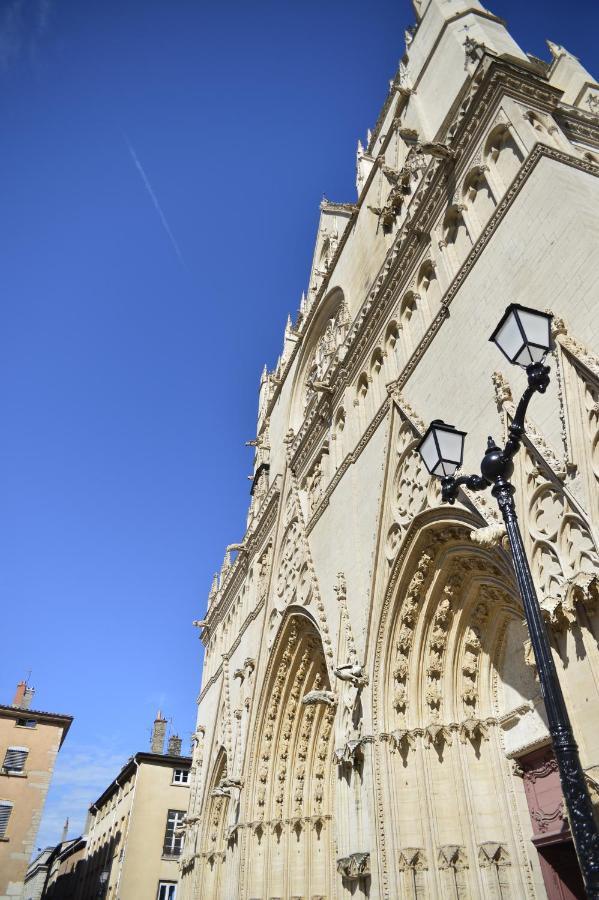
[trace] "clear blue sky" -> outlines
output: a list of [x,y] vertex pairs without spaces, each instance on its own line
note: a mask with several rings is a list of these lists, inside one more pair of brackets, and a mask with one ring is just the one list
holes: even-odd
[[[186,741],[194,726],[202,648],[190,622],[203,615],[212,572],[219,567],[225,545],[243,537],[252,455],[243,442],[254,436],[259,375],[264,363],[275,364],[288,311],[294,314],[307,279],[321,195],[343,202],[355,199],[355,145],[374,123],[403,49],[403,29],[414,20],[407,0],[289,0],[209,4],[200,0],[3,0],[0,4],[0,248],[0,412],[0,604],[2,611],[0,702],[11,702],[14,684],[31,669],[38,708],[74,714],[75,722],[61,753],[38,845],[58,840],[63,817],[71,815],[71,834],[82,827],[85,810],[130,754],[148,747],[149,727],[160,706]],[[593,69],[599,20],[596,2],[491,1],[524,49],[547,58],[544,37],[563,44]]]

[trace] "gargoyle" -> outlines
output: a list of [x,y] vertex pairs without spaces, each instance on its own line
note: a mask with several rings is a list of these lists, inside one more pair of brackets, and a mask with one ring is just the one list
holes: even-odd
[[231,789],[222,787],[217,785],[211,792],[211,796],[216,797],[226,797],[230,799],[231,795]]
[[396,211],[391,204],[388,204],[382,208],[378,207],[367,206],[369,210],[379,217],[379,222],[383,224],[383,228],[389,228],[394,224],[396,216]]
[[349,682],[356,687],[364,687],[368,682],[368,677],[364,671],[364,667],[358,664],[349,663],[338,667],[334,667],[333,671],[336,677],[345,682]]
[[319,393],[323,393],[329,395],[333,394],[333,388],[329,385],[324,382],[316,380],[308,382],[307,387],[312,390]]
[[329,706],[335,706],[338,701],[337,695],[331,691],[321,690],[323,691],[315,690],[309,692],[303,697],[301,701],[303,705],[310,705],[323,704]]
[[226,789],[230,791],[231,788],[242,788],[242,780],[237,778],[227,777],[222,779],[220,783],[219,787]]
[[448,147],[444,144],[439,142],[425,142],[420,145],[421,152],[438,159],[453,159],[455,155],[455,151]]

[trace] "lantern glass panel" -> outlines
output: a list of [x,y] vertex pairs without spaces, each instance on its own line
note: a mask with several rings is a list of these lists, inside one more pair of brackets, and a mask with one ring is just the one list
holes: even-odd
[[512,311],[503,324],[495,334],[492,339],[499,347],[502,351],[511,361],[515,361],[519,356],[524,348],[524,342],[515,313]]
[[529,350],[532,362],[536,362],[541,361],[543,357],[551,348],[551,321],[552,317],[545,313],[540,313],[533,310],[521,309],[518,313],[525,338],[529,345]]
[[456,431],[451,431],[443,429],[437,429],[437,437],[442,463],[443,475],[452,475],[460,465],[462,460],[463,445],[464,439],[463,433]]
[[426,467],[431,474],[435,474],[435,470],[440,461],[439,452],[433,429],[429,427],[429,430],[420,444],[418,450],[424,462]]

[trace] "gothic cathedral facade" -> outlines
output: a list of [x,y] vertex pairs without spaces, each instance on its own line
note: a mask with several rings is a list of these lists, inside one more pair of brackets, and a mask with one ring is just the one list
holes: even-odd
[[566,49],[549,43],[550,63],[523,53],[500,19],[475,0],[414,0],[416,22],[376,125],[357,155],[357,202],[323,202],[309,284],[296,320],[288,322],[279,363],[261,377],[253,482],[245,537],[228,549],[200,626],[205,651],[181,869],[180,900],[384,898],[566,898],[579,896],[578,873],[515,576],[494,499],[464,489],[453,507],[441,502],[439,483],[428,477],[415,447],[429,420],[440,417],[469,433],[463,469],[477,472],[488,434],[502,439],[525,383],[522,371],[508,365],[487,339],[510,301],[554,312],[550,389],[531,406],[528,431],[513,474],[521,526],[592,797],[599,797],[599,84]]

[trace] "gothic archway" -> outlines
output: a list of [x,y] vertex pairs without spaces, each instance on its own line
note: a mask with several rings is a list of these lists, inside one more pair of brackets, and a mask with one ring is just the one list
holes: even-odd
[[221,747],[215,759],[209,784],[208,794],[207,815],[203,823],[201,847],[202,866],[198,868],[201,873],[201,896],[216,898],[223,895],[223,885],[227,839],[227,820],[230,798],[229,790],[226,786],[227,766],[227,756],[225,750]]
[[292,428],[296,429],[301,423],[308,408],[315,402],[318,395],[318,386],[331,372],[340,358],[343,343],[349,330],[351,319],[347,300],[342,289],[336,286],[327,295],[322,302],[304,338],[294,381],[290,421]]
[[386,859],[386,896],[509,898],[535,897],[531,865],[531,828],[521,779],[515,773],[513,759],[521,750],[547,743],[543,706],[533,669],[527,664],[525,646],[527,636],[510,568],[503,552],[474,544],[469,536],[474,526],[461,522],[427,522],[424,514],[411,548],[393,570],[379,627],[373,690],[374,729],[384,737],[378,744],[379,839]]
[[274,644],[255,723],[248,780],[247,803],[244,808],[243,896],[253,897],[331,896],[333,856],[332,833],[331,759],[336,699],[331,689],[321,640],[315,625],[308,615],[296,609],[290,609]]

